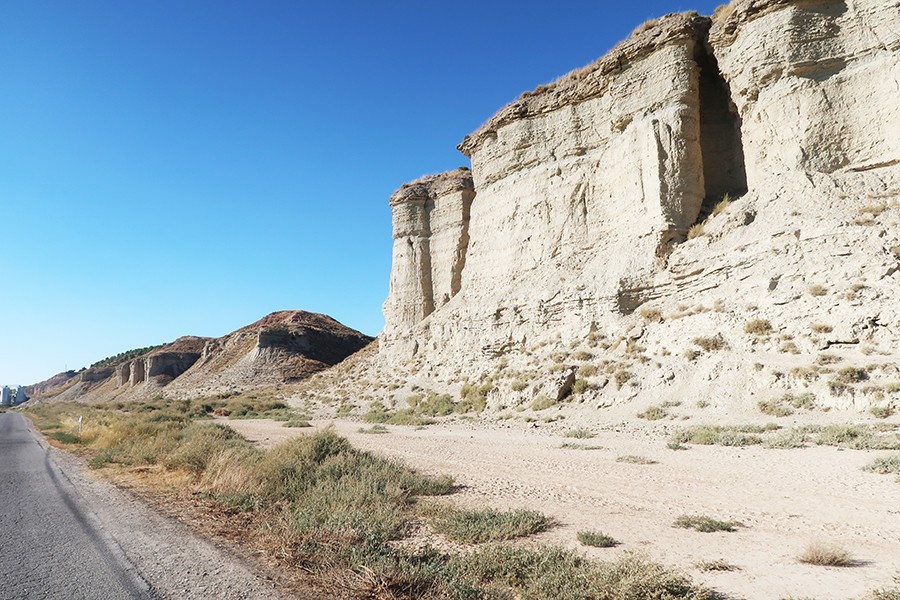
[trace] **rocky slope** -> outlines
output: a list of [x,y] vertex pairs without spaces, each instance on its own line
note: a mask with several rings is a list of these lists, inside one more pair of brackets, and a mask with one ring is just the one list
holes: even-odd
[[900,113],[900,2],[879,0],[737,0],[707,18],[691,13],[670,15],[643,26],[597,62],[527,94],[505,108],[460,144],[473,167],[413,182],[393,195],[394,260],[385,312],[387,323],[375,364],[382,380],[391,377],[449,390],[465,379],[482,384],[493,407],[516,406],[546,394],[551,401],[565,395],[578,376],[583,399],[657,401],[691,398],[728,404],[811,391],[822,405],[859,409],[896,400],[900,385]]
[[92,401],[140,399],[164,392],[169,396],[191,397],[209,393],[249,389],[297,381],[339,362],[371,342],[372,338],[345,326],[325,315],[300,311],[280,311],[220,338],[185,336],[135,358],[113,365],[86,369],[71,377],[57,377],[32,387],[35,392],[32,400],[77,401]]

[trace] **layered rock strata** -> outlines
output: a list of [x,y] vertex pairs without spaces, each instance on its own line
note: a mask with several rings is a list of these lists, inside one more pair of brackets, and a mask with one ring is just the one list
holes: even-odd
[[[669,373],[654,394],[678,381],[692,381],[706,366],[675,361],[662,334],[690,340],[695,332],[654,322],[651,315],[672,313],[688,320],[680,324],[717,336],[730,328],[743,336],[737,305],[752,306],[760,319],[784,323],[783,346],[814,353],[824,342],[814,335],[807,346],[790,340],[808,333],[810,314],[830,315],[833,343],[891,345],[900,339],[897,211],[900,201],[900,4],[881,0],[738,0],[718,10],[711,19],[691,13],[667,16],[645,25],[595,63],[521,96],[463,141],[458,148],[471,159],[473,188],[466,238],[459,237],[460,286],[441,307],[434,299],[433,272],[452,272],[449,261],[428,251],[429,229],[421,216],[433,192],[422,190],[420,206],[406,203],[406,185],[392,199],[395,245],[390,294],[385,305],[386,329],[380,341],[380,359],[385,365],[445,376],[459,371],[473,376],[542,347],[573,348],[582,340],[616,334],[632,349],[655,343],[665,351],[656,357],[657,372]],[[763,348],[753,339],[734,339],[725,345],[742,358],[729,370],[738,381],[751,376],[739,364]],[[824,294],[806,295],[806,288],[839,282],[854,286],[839,298]],[[449,174],[410,184],[412,188],[454,176]],[[608,360],[623,360],[617,341]],[[736,201],[713,210],[725,194]],[[870,290],[871,303],[859,302],[863,289]]]

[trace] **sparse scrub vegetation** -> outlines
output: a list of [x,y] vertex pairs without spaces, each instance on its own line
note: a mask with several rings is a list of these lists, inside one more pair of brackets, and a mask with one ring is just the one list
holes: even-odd
[[810,326],[811,331],[819,334],[826,333],[830,333],[833,331],[833,327],[829,325],[825,324],[817,323],[812,323]]
[[845,549],[835,545],[818,542],[814,542],[807,546],[805,550],[797,557],[798,562],[819,566],[844,567],[851,567],[857,564],[850,553]]
[[697,337],[692,340],[693,343],[702,349],[707,352],[717,351],[722,349],[727,348],[727,344],[720,334],[712,337]]
[[555,400],[543,394],[541,394],[534,399],[530,407],[533,411],[541,411],[551,407],[557,404]]
[[565,442],[559,447],[562,449],[587,450],[600,450],[604,447],[597,445],[592,445],[579,443],[569,442]]
[[863,470],[879,474],[892,474],[900,476],[900,453],[896,453],[891,455],[876,458],[873,462],[866,466]]
[[587,546],[602,548],[608,548],[616,546],[620,543],[617,540],[610,536],[601,532],[585,530],[577,532],[577,538],[580,543]]
[[707,561],[702,561],[695,564],[695,568],[702,572],[710,572],[714,571],[725,572],[740,570],[740,567],[739,567],[722,559]]
[[757,336],[764,336],[773,332],[773,328],[770,322],[764,319],[753,319],[746,322],[744,328],[744,332]]
[[616,458],[616,462],[622,463],[635,464],[645,465],[658,464],[658,462],[654,460],[647,457],[636,455],[624,455]]
[[578,375],[583,378],[591,377],[596,375],[598,371],[598,366],[591,364],[584,364],[579,367],[578,371]]
[[815,297],[819,297],[824,296],[828,293],[828,288],[822,285],[818,284],[814,284],[809,286],[807,291],[811,295]]
[[779,399],[771,399],[769,400],[761,400],[757,402],[758,409],[764,414],[777,417],[785,417],[793,414],[793,410],[783,405]]
[[[330,430],[311,432],[266,451],[253,446],[226,426],[202,420],[213,412],[218,402],[177,404],[160,399],[153,402],[86,406],[47,403],[27,410],[39,430],[70,434],[53,443],[76,446],[94,468],[124,469],[141,468],[141,477],[149,485],[156,480],[161,495],[170,494],[172,477],[183,477],[198,494],[181,499],[186,502],[216,503],[222,510],[220,518],[241,533],[249,551],[272,557],[277,548],[279,568],[303,569],[304,577],[330,597],[407,598],[544,598],[548,600],[642,598],[712,600],[713,593],[693,584],[688,578],[636,554],[609,563],[591,560],[572,552],[550,547],[521,547],[495,543],[458,553],[393,543],[409,534],[409,524],[422,514],[420,497],[443,495],[453,491],[452,479],[422,475],[393,462],[359,450]],[[464,539],[499,539],[541,531],[553,525],[549,517],[528,511],[488,514],[478,510],[462,516],[454,509],[423,517],[432,525],[454,520]],[[85,415],[84,435],[76,437],[78,415]],[[374,405],[371,412],[386,414],[384,406]]]
[[735,532],[736,528],[744,526],[740,522],[732,521],[724,521],[701,515],[682,515],[675,520],[672,526],[678,528],[693,529],[700,532],[709,533],[722,531],[723,532]]
[[478,543],[502,541],[523,537],[544,531],[555,525],[554,519],[537,512],[522,509],[503,512],[492,509],[480,509],[470,510],[444,507],[433,524],[434,530],[455,541],[466,543]]
[[588,429],[582,428],[576,428],[569,431],[565,433],[563,437],[570,438],[583,439],[587,439],[595,437],[594,433]]
[[891,417],[895,412],[895,408],[891,405],[887,405],[885,406],[872,406],[870,409],[870,413],[877,418],[881,419],[885,419]]

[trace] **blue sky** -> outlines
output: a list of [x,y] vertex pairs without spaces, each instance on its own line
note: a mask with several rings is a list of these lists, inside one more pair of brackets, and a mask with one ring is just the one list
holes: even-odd
[[170,341],[183,334],[220,336],[278,309],[302,309],[324,313],[373,336],[384,326],[380,308],[388,292],[391,245],[389,194],[407,180],[469,164],[454,146],[518,94],[596,59],[644,20],[681,9],[710,14],[718,3],[702,0],[508,2],[338,1],[333,2],[192,0],[79,1],[5,0],[0,6],[0,223],[4,235],[0,253],[0,384],[34,383],[66,368],[77,369],[119,351]]

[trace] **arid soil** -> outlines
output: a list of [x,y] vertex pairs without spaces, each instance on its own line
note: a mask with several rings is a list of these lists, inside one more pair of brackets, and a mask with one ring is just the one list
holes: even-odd
[[[597,558],[611,558],[625,552],[640,551],[664,563],[677,566],[731,598],[765,599],[809,596],[818,600],[860,598],[872,590],[891,586],[900,569],[900,486],[893,477],[864,472],[860,468],[885,453],[816,447],[783,450],[752,447],[695,446],[679,451],[667,449],[666,427],[637,421],[595,428],[597,436],[587,440],[563,437],[573,422],[526,424],[515,420],[487,423],[456,419],[421,429],[388,425],[389,433],[376,435],[359,431],[370,426],[352,421],[313,421],[315,427],[333,426],[357,446],[402,461],[425,472],[451,474],[463,487],[451,500],[465,506],[520,507],[542,511],[556,518],[560,525],[539,537],[539,541],[580,549]],[[281,423],[265,420],[232,420],[229,425],[265,448],[310,430],[283,428]],[[837,544],[851,553],[857,565],[843,568],[802,565],[795,558],[813,541]],[[743,523],[736,532],[703,533],[671,526],[675,518],[688,513]],[[622,543],[613,549],[585,548],[576,539],[577,531],[600,530]],[[726,572],[701,572],[696,562],[723,560],[740,569]],[[622,455],[636,455],[655,460],[657,464],[630,464],[615,461]],[[565,442],[600,448],[588,449],[560,448]]]

